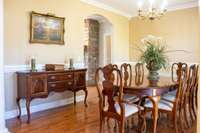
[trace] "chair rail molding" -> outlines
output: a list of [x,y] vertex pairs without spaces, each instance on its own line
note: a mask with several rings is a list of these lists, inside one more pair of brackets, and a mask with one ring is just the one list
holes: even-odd
[[[4,73],[12,72],[21,71],[30,70],[31,68],[31,66],[29,65],[5,65],[4,68]],[[84,68],[84,63],[76,63],[74,64],[75,68]],[[41,70],[45,68],[45,64],[37,64],[36,67],[36,69]],[[69,65],[65,65],[65,66],[67,69]]]

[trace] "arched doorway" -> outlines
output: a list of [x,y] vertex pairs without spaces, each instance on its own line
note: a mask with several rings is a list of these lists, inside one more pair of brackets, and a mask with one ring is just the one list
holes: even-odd
[[100,15],[95,14],[90,16],[89,16],[84,20],[85,24],[85,35],[84,54],[84,59],[85,65],[88,69],[88,85],[92,85],[94,84],[95,74],[96,69],[100,66],[103,66],[112,62],[112,46],[113,30],[113,26],[111,22],[106,18],[105,17]]

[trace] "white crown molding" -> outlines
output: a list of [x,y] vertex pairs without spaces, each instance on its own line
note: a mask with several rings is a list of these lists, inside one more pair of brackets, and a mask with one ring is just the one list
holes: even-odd
[[[55,101],[47,103],[40,104],[38,105],[34,105],[30,107],[31,113],[33,113],[46,110],[54,108],[60,107],[74,103],[73,102],[73,97],[71,98],[69,98]],[[5,117],[6,121],[8,119],[14,118],[18,116],[18,109],[16,109],[9,111],[5,112]],[[77,96],[76,98],[77,102],[80,102],[84,100],[84,96],[82,94],[81,96]],[[25,107],[21,109],[22,113],[22,115],[26,115],[27,114],[26,109]]]
[[[4,68],[4,73],[14,72],[19,71],[23,71],[30,70],[31,69],[30,65],[5,65]],[[45,64],[37,64],[36,67],[37,70],[41,70],[45,68]],[[84,68],[84,63],[75,63],[74,66],[76,68]],[[65,65],[65,68],[68,68],[68,65]]]
[[181,4],[179,4],[175,6],[173,6],[168,8],[168,11],[172,11],[184,9],[196,7],[198,7],[198,0],[194,1]]
[[112,12],[120,15],[126,17],[130,19],[132,16],[133,15],[126,12],[122,11],[111,6],[97,1],[95,0],[79,0],[82,2],[86,3],[90,5],[92,5],[99,8]]
[[[105,10],[110,11],[117,14],[121,15],[130,19],[130,18],[135,17],[138,15],[136,14],[131,14],[127,12],[117,9],[109,5],[105,4],[101,2],[99,2],[95,0],[79,0],[81,1],[88,4],[98,7]],[[185,3],[176,5],[168,8],[168,11],[173,11],[177,10],[190,8],[195,7],[199,6],[198,5],[198,0],[196,0],[194,1]]]

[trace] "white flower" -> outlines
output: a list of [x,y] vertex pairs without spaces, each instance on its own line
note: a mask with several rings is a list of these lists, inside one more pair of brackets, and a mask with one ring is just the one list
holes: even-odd
[[148,36],[144,38],[141,40],[142,44],[147,45],[148,44],[159,45],[164,43],[164,42],[162,37],[157,37],[152,35],[148,35]]

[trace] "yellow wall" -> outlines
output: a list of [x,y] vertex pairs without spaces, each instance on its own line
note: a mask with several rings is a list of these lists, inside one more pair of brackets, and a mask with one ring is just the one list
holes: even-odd
[[[84,19],[93,14],[97,14],[102,15],[108,19],[112,23],[114,28],[113,31],[113,46],[112,53],[113,61],[129,60],[129,20],[126,18],[104,10],[88,5],[77,0],[5,0],[5,65],[21,65],[25,64],[27,59],[32,55],[36,56],[37,64],[54,63],[64,63],[65,57],[71,57],[75,59],[75,63],[83,54],[84,36]],[[66,18],[65,29],[65,41],[67,43],[63,46],[53,45],[49,46],[40,44],[29,45],[29,12],[34,11],[42,13],[52,13],[58,16],[64,17]]]
[[186,9],[173,11],[169,12],[163,17],[159,20],[152,21],[146,20],[142,20],[137,18],[133,18],[130,22],[130,59],[134,61],[138,59],[138,55],[139,55],[138,51],[136,50],[136,46],[140,44],[140,40],[149,34],[156,36],[162,37],[166,41],[167,47],[170,50],[186,50],[190,52],[190,53],[179,52],[173,53],[168,54],[170,62],[176,61],[195,62],[199,61],[198,60],[198,8],[189,8],[191,9]]
[[[96,14],[101,15],[108,19],[112,24],[113,28],[112,61],[114,62],[126,60],[129,60],[129,19],[124,17],[89,5],[84,3],[80,2],[80,0],[5,0],[5,40],[4,55],[6,68],[5,71],[5,79],[6,111],[10,111],[17,108],[16,103],[17,88],[16,81],[17,81],[16,77],[15,72],[19,70],[24,69],[23,65],[25,65],[30,56],[35,55],[37,64],[56,63],[63,63],[66,57],[74,58],[76,64],[79,57],[79,59],[83,56],[84,34],[84,19],[91,15]],[[65,29],[65,40],[66,44],[64,46],[54,45],[30,44],[29,41],[29,12],[34,11],[41,13],[52,13],[58,16],[66,18]],[[51,93],[47,99],[40,99],[32,101],[32,105],[34,105],[65,99],[71,97],[73,93],[69,92],[63,93]]]
[[[199,26],[198,24],[199,35],[198,33],[199,40],[198,45],[199,43],[198,47],[199,45],[198,49],[199,53],[198,54],[198,60],[199,58],[198,62],[200,63],[200,2],[199,0],[198,14],[199,17],[198,22]],[[200,132],[200,109],[198,109],[197,120],[197,133]],[[198,107],[200,107],[200,97],[199,99],[200,95],[200,91],[199,90],[198,92]],[[198,89],[200,90],[200,86],[198,86],[199,88]],[[199,71],[199,76],[200,74],[200,69]],[[200,83],[200,78],[199,80],[199,85]]]

